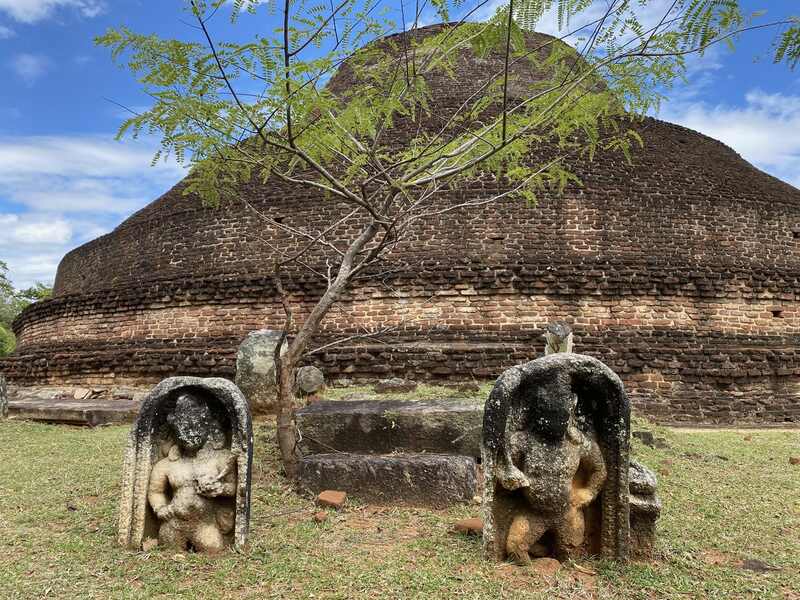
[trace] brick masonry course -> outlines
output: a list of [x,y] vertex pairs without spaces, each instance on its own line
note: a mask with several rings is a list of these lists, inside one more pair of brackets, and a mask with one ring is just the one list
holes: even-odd
[[[701,423],[800,423],[800,191],[756,169],[723,144],[679,126],[648,118],[629,125],[641,135],[645,146],[635,149],[632,164],[611,153],[569,163],[583,184],[566,187],[562,195],[544,192],[535,206],[511,198],[485,209],[455,212],[424,221],[398,244],[388,258],[391,273],[375,272],[326,317],[316,345],[372,327],[394,326],[396,331],[379,342],[334,347],[312,358],[329,379],[371,380],[393,376],[422,380],[491,379],[506,368],[541,354],[543,327],[552,320],[567,320],[575,331],[575,351],[599,357],[622,376],[635,408],[662,421]],[[283,317],[271,284],[272,252],[264,239],[291,252],[301,244],[260,220],[239,201],[208,209],[178,186],[125,221],[113,232],[70,252],[60,263],[53,298],[28,308],[13,325],[20,345],[15,356],[0,362],[0,370],[14,385],[126,385],[154,383],[171,374],[233,377],[236,347],[250,330],[281,327]],[[252,206],[288,224],[321,229],[340,219],[347,207],[307,191],[270,180],[267,186],[254,182],[240,187]],[[431,80],[433,99],[445,113],[471,92],[486,64],[462,56],[458,80]],[[284,278],[299,321],[322,291],[323,281],[289,265]],[[431,209],[482,198],[504,188],[484,176],[437,197]],[[335,229],[333,237],[346,241],[358,233],[358,222]],[[347,89],[352,74],[345,69],[332,80],[333,89]],[[413,124],[399,122],[394,143],[401,144]],[[324,255],[311,253],[308,263],[325,268]],[[544,142],[531,159],[549,152]]]

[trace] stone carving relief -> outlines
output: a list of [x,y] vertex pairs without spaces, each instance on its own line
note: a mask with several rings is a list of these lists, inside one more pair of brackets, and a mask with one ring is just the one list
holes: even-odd
[[485,477],[484,506],[484,549],[488,557],[498,560],[509,559],[527,565],[532,558],[549,556],[561,559],[589,554],[625,559],[629,552],[629,509],[628,488],[630,409],[621,381],[609,368],[595,358],[571,353],[555,353],[506,371],[498,380],[486,403],[484,414],[482,452]]
[[250,494],[250,476],[252,460],[252,425],[247,403],[238,388],[227,380],[174,377],[165,380],[153,389],[145,400],[131,432],[124,465],[119,527],[119,542],[133,550],[156,544],[183,550],[217,553],[232,545],[238,547],[245,546],[249,524]]

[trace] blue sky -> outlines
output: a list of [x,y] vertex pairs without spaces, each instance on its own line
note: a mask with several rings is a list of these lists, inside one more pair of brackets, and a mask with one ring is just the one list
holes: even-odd
[[[114,228],[124,218],[160,195],[181,178],[182,170],[174,164],[149,165],[155,148],[155,140],[115,141],[113,137],[123,118],[123,111],[109,100],[136,108],[148,104],[129,73],[114,66],[106,50],[93,46],[93,38],[111,26],[126,25],[138,32],[185,38],[199,35],[182,21],[189,20],[178,0],[0,0],[0,259],[9,264],[11,280],[20,288],[37,281],[52,282],[60,258],[69,250]],[[692,59],[689,84],[673,90],[669,101],[662,107],[661,118],[688,126],[723,141],[762,169],[800,188],[800,73],[771,64],[769,34],[752,34],[744,39],[734,54],[717,48],[702,59]],[[749,9],[769,8],[771,18],[800,12],[796,0],[744,0]],[[239,26],[238,35],[250,36],[263,22],[246,17]],[[224,37],[231,28],[222,14],[212,22],[216,34]],[[548,15],[538,29],[554,33],[555,20]],[[650,0],[654,14],[669,0]]]

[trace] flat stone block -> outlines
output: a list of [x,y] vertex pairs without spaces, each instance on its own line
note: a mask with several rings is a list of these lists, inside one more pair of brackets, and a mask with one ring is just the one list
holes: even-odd
[[297,411],[296,422],[302,435],[301,448],[303,454],[346,452],[377,454],[425,452],[479,457],[483,414],[483,403],[453,400],[401,401],[392,400],[363,401],[325,401],[312,404]]
[[14,419],[89,426],[95,426],[108,424],[133,422],[138,412],[140,401],[124,399],[114,400],[89,400],[79,401],[71,399],[29,399],[11,399],[8,403],[8,417]]
[[477,467],[474,459],[464,456],[425,454],[410,455],[406,454],[376,455],[344,454],[318,454],[302,458],[300,480],[302,485],[314,494],[330,489],[341,490],[365,502],[380,504],[396,504],[437,508],[443,508],[456,503],[470,501],[477,493]]

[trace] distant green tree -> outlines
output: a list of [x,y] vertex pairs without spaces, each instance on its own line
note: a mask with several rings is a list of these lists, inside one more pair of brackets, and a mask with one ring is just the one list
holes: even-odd
[[52,288],[40,282],[36,282],[33,286],[17,292],[7,276],[8,268],[5,262],[0,261],[0,356],[7,356],[14,351],[16,344],[16,339],[12,329],[12,324],[15,318],[28,306],[34,302],[48,298],[52,295]]
[[[578,179],[569,170],[569,158],[617,151],[629,156],[642,141],[628,123],[656,109],[666,89],[685,74],[686,58],[719,43],[732,45],[745,31],[770,28],[775,34],[774,60],[795,66],[800,58],[800,18],[788,15],[765,22],[759,14],[746,14],[736,0],[508,0],[486,23],[470,22],[489,0],[434,0],[407,4],[393,0],[234,0],[233,21],[246,12],[259,18],[259,34],[244,41],[213,39],[213,18],[229,0],[188,0],[184,6],[194,24],[192,40],[165,39],[136,33],[127,28],[111,29],[95,40],[129,68],[153,102],[150,108],[125,120],[118,135],[158,134],[162,145],[154,161],[167,152],[193,166],[185,190],[214,205],[231,199],[243,203],[269,227],[274,264],[269,264],[285,314],[286,355],[276,354],[279,384],[277,424],[279,445],[287,475],[297,473],[298,458],[292,394],[293,370],[305,355],[323,349],[309,347],[330,309],[366,270],[391,257],[392,249],[426,221],[451,211],[488,210],[493,204],[514,196],[532,202],[542,189],[560,190]],[[236,196],[240,184],[255,178],[303,187],[320,205],[334,201],[348,208],[342,219],[320,230],[279,220]],[[431,75],[455,77],[460,53],[466,51],[502,59],[475,81],[479,90],[455,109],[434,103],[428,85]],[[280,280],[283,265],[303,265],[328,285],[307,316],[295,314]],[[435,200],[453,188],[480,177],[501,180],[505,191],[441,208]],[[452,23],[434,35],[396,37],[380,45],[368,43],[385,35],[419,27],[425,7],[436,9],[440,20]],[[566,34],[529,48],[524,34],[553,9]],[[393,124],[404,119],[412,122],[424,119],[437,126],[413,128],[404,148],[396,148]],[[349,87],[336,95],[326,83],[345,60],[356,76]],[[527,64],[542,76],[526,83],[515,79],[513,67]],[[311,251],[324,254],[326,269],[312,269],[305,260]],[[535,150],[544,139],[554,146],[553,156],[540,157]],[[451,9],[464,16],[453,23]]]

